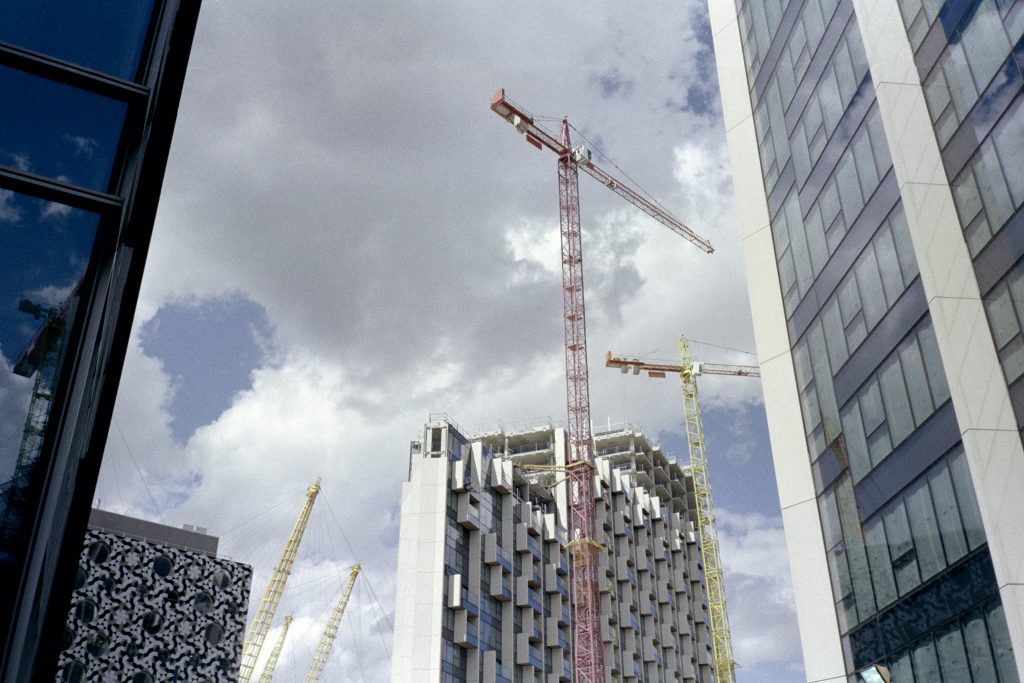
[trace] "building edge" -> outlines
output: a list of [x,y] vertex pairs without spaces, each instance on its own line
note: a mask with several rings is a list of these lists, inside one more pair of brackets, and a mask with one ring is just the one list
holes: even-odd
[[798,590],[804,585],[831,585],[811,473],[810,457],[802,430],[803,423],[796,386],[795,371],[786,324],[768,207],[763,181],[736,7],[733,0],[708,0],[709,13],[737,210],[758,360],[764,379],[762,387],[789,562],[791,570],[806,680],[810,683],[840,683],[846,681],[846,671],[835,608],[829,591]]

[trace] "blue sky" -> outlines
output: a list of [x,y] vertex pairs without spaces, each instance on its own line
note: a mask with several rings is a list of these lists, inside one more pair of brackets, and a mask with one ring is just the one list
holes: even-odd
[[[324,491],[283,610],[295,610],[295,645],[283,655],[282,670],[300,672],[350,563],[361,560],[366,581],[388,613],[393,609],[398,512],[410,442],[432,412],[448,412],[470,432],[520,422],[561,418],[565,414],[555,158],[532,147],[487,108],[498,87],[538,114],[565,116],[670,210],[715,244],[718,253],[707,256],[586,178],[581,178],[592,410],[595,425],[630,421],[661,441],[669,453],[685,460],[678,383],[623,375],[603,367],[604,352],[672,359],[680,333],[733,349],[754,350],[704,4],[696,0],[624,6],[603,0],[585,12],[541,3],[513,6],[461,2],[445,7],[370,2],[313,3],[301,14],[271,3],[222,1],[203,7],[133,335],[97,495],[103,506],[172,523],[196,523],[221,536],[222,551],[255,567],[254,591],[261,592],[309,483],[322,475]],[[744,683],[802,681],[799,645],[759,386],[752,380],[706,377],[701,385],[739,674]],[[350,608],[355,631],[343,626],[331,680],[386,680],[390,634],[370,595]],[[743,353],[699,346],[707,362],[751,362]]]

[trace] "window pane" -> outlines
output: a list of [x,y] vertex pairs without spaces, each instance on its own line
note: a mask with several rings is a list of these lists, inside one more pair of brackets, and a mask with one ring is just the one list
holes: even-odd
[[1002,349],[1020,330],[1008,288],[1005,284],[1001,284],[993,291],[985,301],[988,314],[993,333],[993,338],[997,349]]
[[910,651],[904,651],[895,659],[890,661],[889,667],[891,676],[893,681],[915,681],[911,661],[911,655]]
[[848,458],[854,481],[858,481],[870,471],[871,465],[861,419],[859,407],[855,399],[847,405],[842,414],[842,422]]
[[907,222],[900,203],[891,217],[890,221],[894,242],[904,281],[909,284],[918,273],[918,269]]
[[938,526],[928,488],[925,481],[919,481],[906,497],[906,505],[922,578],[925,581],[946,566],[941,545]]
[[906,513],[902,502],[898,502],[894,507],[884,513],[884,522],[899,591],[902,596],[920,584],[920,576],[918,571]]
[[867,326],[869,329],[874,327],[884,314],[886,310],[886,302],[875,256],[873,250],[869,248],[862,255],[855,267],[857,281]]
[[897,445],[913,431],[914,423],[900,365],[895,353],[882,367],[880,375],[880,383],[885,404],[887,418],[892,444]]
[[930,638],[914,646],[913,656],[915,673],[916,675],[915,681],[925,682],[926,681],[936,683],[942,680],[939,669],[934,646]]
[[819,503],[822,522],[822,526],[826,549],[831,548],[839,542],[842,538],[839,520],[838,510],[835,500],[834,493],[830,488],[821,498]]
[[853,584],[859,618],[861,621],[876,611],[870,572],[857,508],[853,492],[851,478],[844,474],[836,487],[836,498],[844,540],[846,545],[851,577]]
[[[20,561],[24,551],[18,540],[20,529],[34,525],[35,500],[27,497],[50,463],[40,461],[42,442],[49,416],[51,398],[63,360],[68,334],[74,320],[79,296],[77,292],[89,262],[99,222],[97,215],[0,189],[0,309],[0,492],[0,520],[6,527],[0,529],[0,570]],[[6,602],[15,586],[0,585],[0,602]]]
[[918,339],[921,346],[922,356],[927,373],[935,405],[939,406],[949,398],[949,391],[942,365],[933,329],[930,320],[918,330]]
[[865,433],[870,434],[882,423],[885,418],[882,401],[877,382],[870,380],[867,389],[863,391],[860,397],[860,404]]
[[891,229],[887,225],[884,229],[880,230],[878,236],[874,242],[874,250],[877,260],[887,304],[891,307],[903,292],[904,288],[904,281],[898,259]]
[[968,657],[972,673],[975,681],[997,681],[996,675],[995,664],[993,659],[986,626],[983,614],[977,613],[967,619],[964,625],[964,635]]
[[918,343],[915,338],[911,338],[899,350],[900,359],[914,416],[915,423],[919,425],[933,412],[933,408],[925,370]]
[[126,104],[0,65],[0,93],[19,93],[18,97],[0,97],[0,164],[97,190],[106,191],[110,182],[126,112]]
[[864,530],[866,548],[870,564],[875,594],[879,610],[894,601],[897,595],[893,572],[881,516],[877,516],[873,521],[865,525]]
[[1000,603],[991,608],[987,616],[987,622],[989,633],[1000,681],[1017,681],[1018,677],[1003,607]]
[[992,138],[1002,164],[1014,204],[1019,205],[1024,202],[1024,107],[1023,100],[1018,96],[1013,108],[1005,115],[993,133]]
[[945,466],[939,466],[929,476],[929,482],[946,555],[947,563],[952,563],[967,553],[967,544],[949,472]]
[[959,625],[955,623],[939,633],[936,639],[937,650],[944,680],[951,681],[961,681],[966,682],[971,680],[967,662],[966,653]]
[[964,528],[968,545],[972,550],[985,542],[986,538],[980,512],[975,496],[973,482],[969,471],[965,453],[961,450],[951,458],[949,463],[951,475]]
[[852,225],[863,206],[863,200],[852,157],[847,153],[842,159],[836,171],[836,175],[840,199],[847,225]]
[[153,0],[91,0],[87,2],[70,2],[66,0],[33,0],[29,2],[7,2],[0,4],[0,39],[30,49],[128,80],[135,79],[152,15]]

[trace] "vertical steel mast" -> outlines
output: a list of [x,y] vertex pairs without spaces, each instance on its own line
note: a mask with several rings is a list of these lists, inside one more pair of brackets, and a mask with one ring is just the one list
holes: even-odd
[[571,549],[573,560],[574,659],[576,681],[580,683],[605,682],[604,652],[601,636],[600,594],[598,584],[598,559],[604,548],[595,538],[595,490],[590,417],[584,297],[582,242],[577,175],[580,168],[599,182],[707,253],[714,252],[711,244],[669,213],[593,163],[590,152],[583,146],[573,149],[570,140],[568,119],[562,119],[561,139],[535,122],[525,110],[510,101],[502,88],[493,97],[490,109],[514,126],[537,150],[546,148],[558,154],[558,168],[567,400],[570,452],[567,467],[569,486]]
[[600,635],[600,594],[597,579],[598,555],[602,548],[595,538],[595,511],[585,314],[582,243],[578,183],[578,167],[572,156],[568,120],[562,119],[562,150],[558,162],[562,274],[568,425],[570,449],[568,468],[569,472],[572,539],[570,545],[573,560],[574,582],[574,653],[577,681],[592,683],[604,682],[604,653]]
[[239,675],[239,682],[248,683],[253,678],[255,666],[263,644],[281,600],[285,586],[289,577],[316,498],[320,490],[320,478],[307,490],[305,502],[272,575],[252,622],[246,634],[243,646]]

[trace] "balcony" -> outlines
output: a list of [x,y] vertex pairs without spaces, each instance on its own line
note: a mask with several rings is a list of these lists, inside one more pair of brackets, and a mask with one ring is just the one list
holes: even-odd
[[503,494],[511,493],[514,489],[513,476],[513,466],[510,460],[496,458],[491,461],[491,486],[497,491]]
[[472,530],[479,530],[480,526],[480,515],[478,503],[472,500],[472,495],[468,492],[458,494],[456,517],[456,521],[463,526]]
[[501,566],[493,566],[489,568],[490,574],[490,584],[489,595],[502,602],[509,602],[512,598],[511,581],[511,577],[503,572]]

